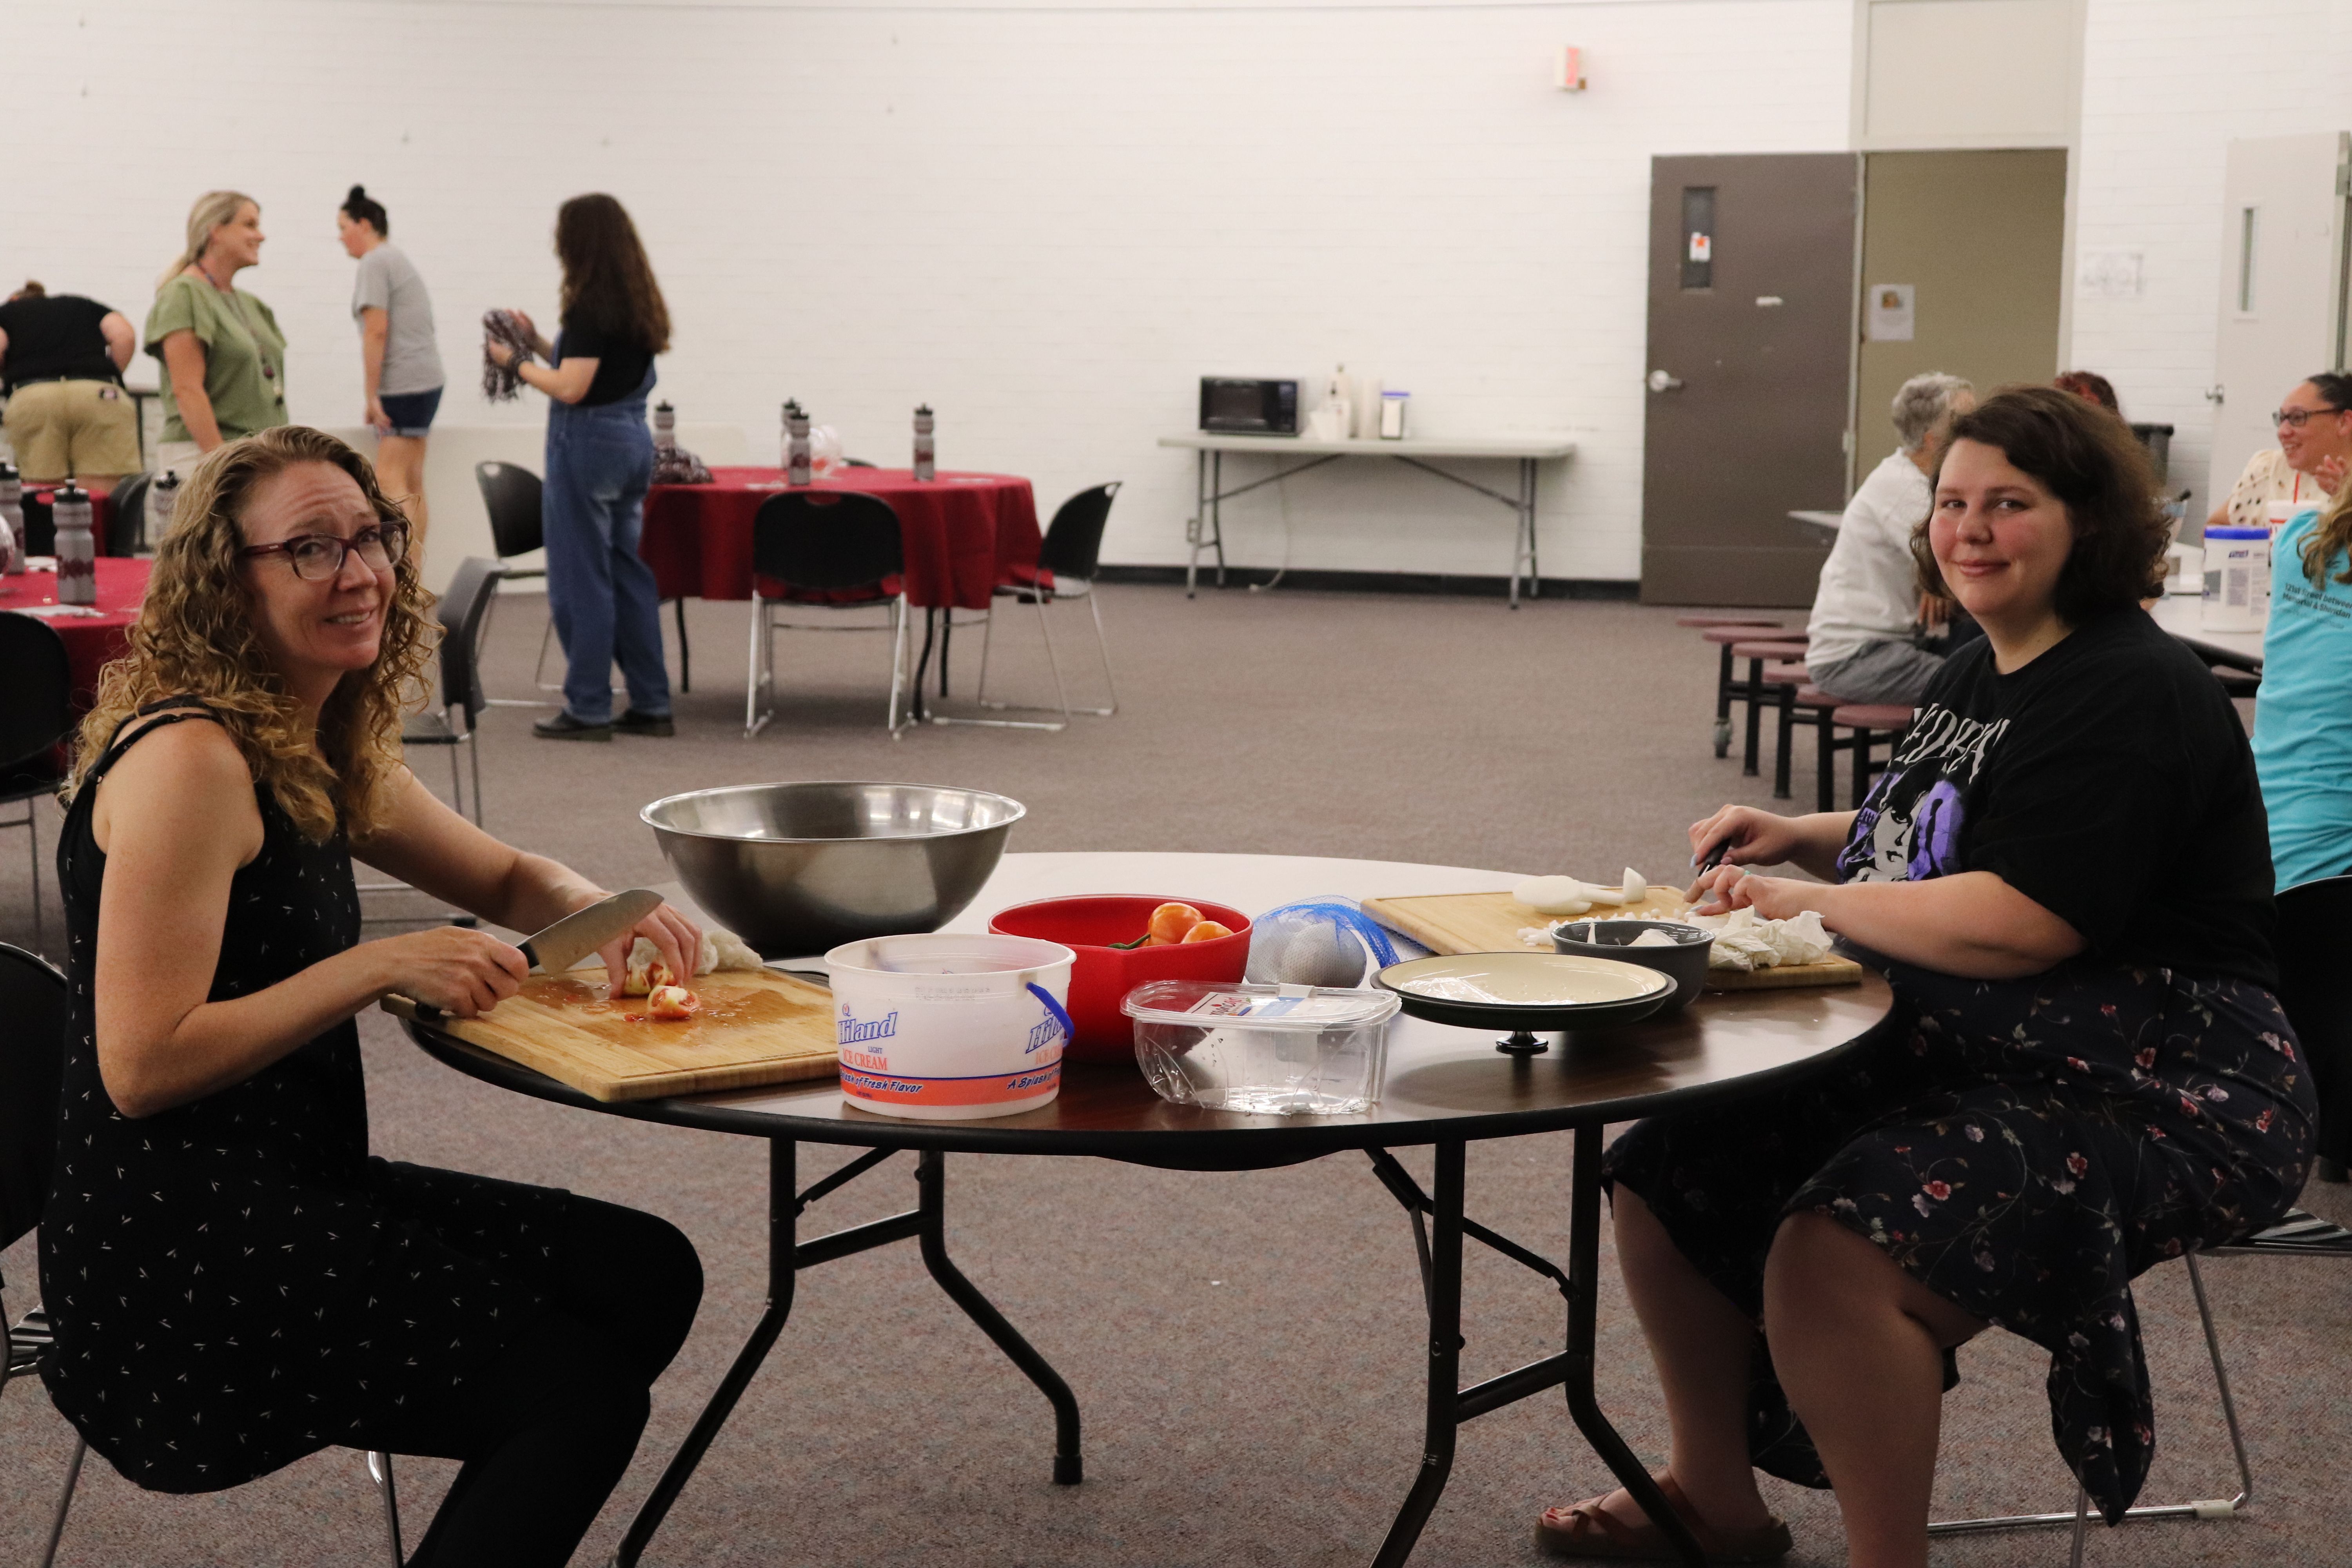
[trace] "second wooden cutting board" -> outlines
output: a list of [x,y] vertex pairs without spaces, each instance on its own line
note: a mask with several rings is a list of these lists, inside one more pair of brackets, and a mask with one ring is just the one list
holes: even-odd
[[830,992],[772,970],[721,971],[697,977],[692,987],[703,1005],[694,1018],[675,1022],[629,1021],[646,1009],[644,997],[605,998],[603,968],[592,965],[528,979],[520,992],[480,1017],[443,1023],[443,1031],[555,1079],[602,1101],[622,1101],[741,1088],[830,1076],[837,1070],[838,1047]]
[[[1558,917],[1543,916],[1504,892],[1413,896],[1364,900],[1361,908],[1374,919],[1443,954],[1535,951],[1519,934],[1523,929],[1549,924]],[[1819,963],[1746,971],[1709,968],[1708,989],[1740,990],[1860,984],[1863,967],[1850,959],[1835,957]],[[1617,916],[1677,920],[1690,908],[1673,889],[1657,889],[1645,900],[1624,906],[1597,906],[1581,919]]]

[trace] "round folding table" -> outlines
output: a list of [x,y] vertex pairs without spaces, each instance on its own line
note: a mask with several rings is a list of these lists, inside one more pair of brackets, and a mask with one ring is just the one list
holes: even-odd
[[[1183,1171],[1266,1169],[1339,1152],[1360,1152],[1414,1226],[1429,1322],[1424,1458],[1375,1563],[1403,1563],[1446,1483],[1461,1424],[1558,1385],[1580,1432],[1696,1567],[1704,1557],[1599,1407],[1593,1391],[1601,1154],[1605,1124],[1752,1093],[1827,1063],[1886,1015],[1891,994],[1874,973],[1856,986],[1707,994],[1683,1012],[1601,1034],[1560,1037],[1543,1057],[1497,1055],[1493,1030],[1452,1028],[1400,1016],[1393,1028],[1383,1098],[1365,1115],[1282,1118],[1208,1110],[1160,1101],[1126,1064],[1066,1063],[1060,1097],[1035,1111],[981,1121],[918,1121],[877,1115],[847,1103],[831,1079],[632,1103],[603,1103],[530,1069],[412,1021],[411,1037],[442,1062],[491,1084],[590,1111],[766,1139],[771,1146],[769,1299],[763,1316],[626,1533],[615,1562],[634,1565],[782,1329],[799,1271],[876,1247],[915,1238],[930,1275],[1047,1397],[1055,1414],[1055,1479],[1075,1485],[1082,1477],[1079,1407],[1064,1380],[953,1265],[943,1243],[948,1153],[1094,1156]],[[1510,878],[1475,870],[1381,862],[1226,855],[1055,854],[1010,856],[953,929],[980,930],[993,910],[1031,898],[1155,889],[1257,910],[1336,889],[1359,897],[1506,889]],[[1463,1243],[1472,1238],[1554,1281],[1569,1301],[1564,1351],[1465,1389],[1458,1386]],[[1466,1142],[1560,1130],[1574,1132],[1566,1268],[1464,1216]],[[804,1208],[903,1149],[918,1152],[919,1199],[914,1210],[802,1241],[797,1218]],[[796,1149],[801,1142],[863,1147],[868,1152],[803,1190],[796,1188]],[[1425,1192],[1390,1151],[1425,1143],[1435,1149],[1434,1187]]]

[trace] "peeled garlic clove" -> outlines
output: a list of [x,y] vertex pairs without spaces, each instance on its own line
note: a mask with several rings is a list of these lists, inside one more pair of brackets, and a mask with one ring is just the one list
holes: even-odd
[[1649,893],[1649,886],[1642,874],[1629,867],[1622,871],[1622,897],[1625,903],[1637,903],[1646,899]]
[[1526,879],[1516,884],[1511,894],[1514,900],[1540,913],[1556,916],[1580,913],[1587,908],[1590,890],[1575,879],[1562,875]]

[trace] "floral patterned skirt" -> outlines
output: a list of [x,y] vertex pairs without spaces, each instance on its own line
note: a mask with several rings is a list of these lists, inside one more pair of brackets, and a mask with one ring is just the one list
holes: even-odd
[[[2047,1385],[2059,1451],[2111,1522],[2137,1496],[2154,1454],[2153,1404],[2128,1281],[2159,1260],[2243,1237],[2276,1221],[2301,1191],[2313,1144],[2315,1101],[2293,1032],[2271,994],[2243,980],[2077,962],[2024,980],[1986,983],[1887,963],[1897,1006],[1887,1021],[1825,1073],[1756,1098],[1638,1122],[1609,1150],[1605,1173],[1643,1197],[1683,1253],[1737,1306],[1761,1321],[1763,1263],[1783,1216],[1823,1213],[1880,1246],[1906,1272],[1971,1314],[2034,1341],[2053,1355]],[[1761,1469],[1803,1485],[1827,1486],[1817,1455],[1776,1384],[1760,1332],[1750,1394],[1750,1454]]]

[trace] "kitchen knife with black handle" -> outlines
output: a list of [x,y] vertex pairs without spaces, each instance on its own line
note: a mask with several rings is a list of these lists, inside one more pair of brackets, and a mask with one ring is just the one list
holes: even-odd
[[[609,896],[561,919],[517,944],[536,972],[559,974],[610,941],[628,931],[663,902],[662,895],[649,889],[635,889]],[[442,1008],[392,993],[382,999],[383,1009],[396,1016],[437,1024],[449,1016]]]

